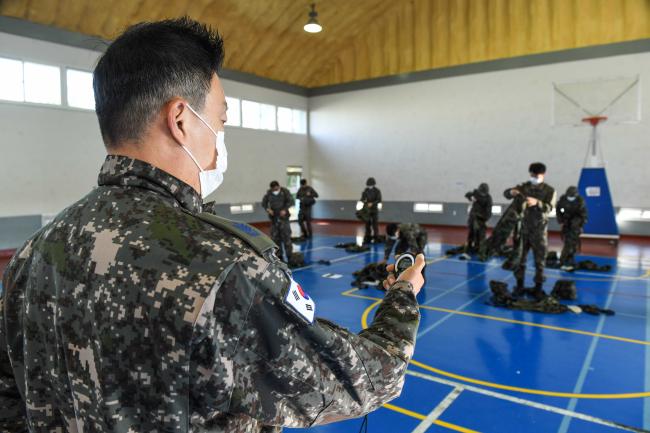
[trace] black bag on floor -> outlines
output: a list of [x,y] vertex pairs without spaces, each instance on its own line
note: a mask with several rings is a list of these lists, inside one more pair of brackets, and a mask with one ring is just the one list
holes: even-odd
[[585,260],[577,263],[576,268],[580,270],[594,271],[599,272],[607,272],[611,271],[611,265],[600,265],[590,260]]
[[577,291],[576,286],[574,281],[570,280],[558,280],[555,284],[553,289],[550,295],[557,299],[562,300],[573,300],[577,299]]

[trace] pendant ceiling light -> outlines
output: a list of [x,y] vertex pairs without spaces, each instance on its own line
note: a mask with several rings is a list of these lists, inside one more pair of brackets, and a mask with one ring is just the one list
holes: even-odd
[[319,23],[317,18],[318,14],[315,9],[315,4],[312,3],[311,7],[311,11],[309,13],[309,18],[308,22],[304,26],[304,31],[311,33],[317,33],[322,31],[322,27]]

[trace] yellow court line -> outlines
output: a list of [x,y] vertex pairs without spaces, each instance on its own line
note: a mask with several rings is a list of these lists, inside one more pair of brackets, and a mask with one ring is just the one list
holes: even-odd
[[[597,333],[555,326],[517,320],[475,313],[460,311],[438,307],[434,307],[420,304],[419,308],[440,312],[495,321],[539,328],[582,335],[607,339],[646,346],[650,346],[650,341],[646,341],[606,334]],[[354,294],[360,289],[352,289],[341,293],[342,295],[351,297],[379,301],[370,305],[374,308],[382,299],[380,298]],[[367,320],[368,310],[364,315]]]
[[[472,378],[441,370],[415,360],[411,359],[411,364],[446,377],[454,378],[461,381],[485,386],[493,388],[530,394],[558,397],[588,399],[619,399],[642,398],[650,397],[650,392],[623,393],[613,394],[583,394],[541,390],[511,386]],[[366,308],[363,313],[361,320],[363,329],[368,328],[368,315],[383,299],[379,299]],[[605,338],[608,337],[600,334],[590,333],[591,335]],[[454,310],[447,310],[451,312],[460,313]],[[564,329],[570,332],[575,331],[562,328],[558,329]],[[351,294],[346,295],[354,297],[357,295]],[[533,326],[538,324],[529,324]]]
[[422,420],[426,419],[426,416],[416,412],[390,404],[386,403],[383,407],[403,414],[417,419]]
[[[383,407],[414,418],[421,420],[425,420],[426,416],[416,412],[397,406],[390,404],[384,404]],[[432,423],[439,426],[447,428],[454,431],[465,433],[479,433],[479,432],[454,424],[446,422],[440,420],[436,420]]]
[[611,394],[585,394],[540,390],[506,385],[475,379],[438,369],[431,366],[412,359],[409,364],[411,364],[440,375],[473,384],[486,386],[492,388],[523,393],[555,397],[589,399],[622,399],[643,398],[650,397],[650,392],[623,393]]

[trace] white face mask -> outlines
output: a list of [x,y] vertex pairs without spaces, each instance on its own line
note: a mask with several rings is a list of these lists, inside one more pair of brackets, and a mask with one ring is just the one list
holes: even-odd
[[191,112],[195,114],[210,130],[215,136],[215,145],[217,153],[217,160],[215,169],[208,170],[204,170],[189,150],[184,146],[182,146],[183,150],[187,153],[200,170],[199,175],[202,199],[204,199],[218,188],[223,181],[223,175],[227,170],[227,150],[225,144],[225,131],[219,131],[215,132],[213,128],[188,104],[187,106]]
[[571,202],[575,201],[576,197],[574,196],[567,196],[567,200]]
[[280,190],[276,190],[278,191],[272,191],[273,195],[277,195],[276,196],[280,193]]
[[530,181],[533,185],[538,185],[542,183],[542,180],[540,178],[536,177],[532,177],[531,176]]

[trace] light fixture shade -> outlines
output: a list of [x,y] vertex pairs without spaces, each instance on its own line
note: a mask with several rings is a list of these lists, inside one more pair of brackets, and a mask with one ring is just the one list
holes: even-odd
[[318,14],[315,9],[315,4],[312,4],[308,22],[303,27],[306,32],[313,33],[317,33],[322,31],[322,27],[319,22],[317,18]]
[[311,20],[306,24],[303,27],[306,32],[313,33],[317,33],[322,31],[322,26],[316,21],[318,20]]

